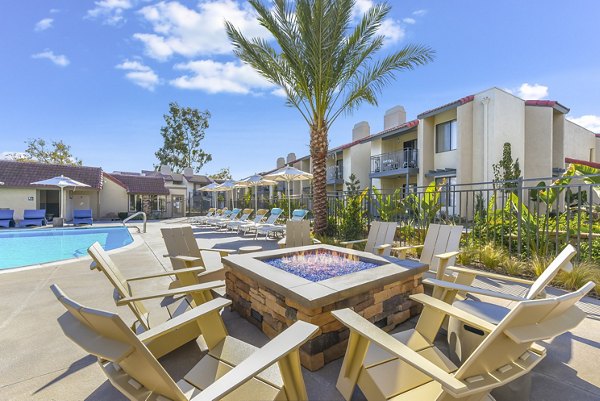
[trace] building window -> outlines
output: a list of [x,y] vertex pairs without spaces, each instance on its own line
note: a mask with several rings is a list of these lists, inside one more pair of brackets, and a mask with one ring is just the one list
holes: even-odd
[[130,194],[129,197],[129,211],[132,212],[141,211],[142,209],[142,196],[138,194]]
[[447,122],[436,125],[436,153],[440,153],[457,149],[457,121],[453,120]]

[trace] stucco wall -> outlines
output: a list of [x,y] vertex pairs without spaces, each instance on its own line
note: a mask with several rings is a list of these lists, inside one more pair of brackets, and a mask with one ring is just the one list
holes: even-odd
[[119,212],[128,212],[128,195],[125,188],[115,183],[111,179],[104,178],[103,188],[100,192],[99,203],[99,218],[116,218]]
[[503,145],[507,142],[511,143],[512,153],[513,160],[518,158],[522,163],[525,159],[525,112],[524,101],[517,97],[502,91],[495,89],[490,104],[490,123],[492,128],[490,131],[490,139],[488,143],[490,147],[488,153],[489,157],[488,161],[486,182],[494,179],[492,165],[500,161],[503,153]]
[[73,210],[80,209],[91,209],[93,218],[98,219],[98,209],[99,191],[92,191],[78,190],[74,191],[65,189],[64,194],[66,202],[65,203],[65,218],[70,221],[73,217]]
[[565,158],[571,158],[588,161],[594,161],[596,157],[596,136],[590,131],[566,119],[564,121],[564,152],[563,163]]
[[434,157],[435,147],[434,132],[435,134],[434,118],[432,117],[420,121],[418,128],[418,148],[419,156],[418,163],[419,167],[418,184],[420,186],[427,185],[431,180],[425,177],[426,173],[434,168]]
[[[0,208],[6,208],[14,210],[14,220],[21,220],[23,217],[23,211],[27,209],[37,209],[39,206],[39,201],[36,189],[22,188],[8,188],[0,187]],[[28,200],[31,196],[34,200]]]
[[553,153],[553,109],[548,107],[540,107],[526,106],[525,111],[525,160],[521,160],[521,167],[524,178],[552,177],[552,157],[548,157]]
[[[459,154],[458,149],[449,151],[437,153],[435,148],[436,134],[436,125],[453,120],[457,118],[457,109],[452,109],[434,116],[433,121],[434,126],[432,131],[433,151],[433,169],[457,168]],[[423,154],[423,157],[428,157],[428,154]],[[424,173],[428,173],[427,169]]]

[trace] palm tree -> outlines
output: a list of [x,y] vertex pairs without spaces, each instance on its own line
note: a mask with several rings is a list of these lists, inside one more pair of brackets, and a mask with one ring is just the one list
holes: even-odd
[[377,32],[391,7],[385,2],[371,7],[354,25],[354,0],[274,0],[272,9],[266,6],[259,0],[249,0],[258,15],[258,20],[273,36],[279,48],[273,47],[268,41],[258,38],[247,38],[228,21],[226,25],[227,33],[234,47],[234,53],[244,62],[250,65],[269,81],[283,89],[287,96],[286,104],[297,108],[310,127],[310,150],[313,172],[313,212],[315,220],[315,232],[321,233],[327,228],[326,159],[328,148],[328,130],[339,116],[354,111],[364,102],[377,106],[377,96],[386,84],[392,80],[396,71],[410,69],[426,64],[433,59],[434,50],[420,45],[409,45],[376,61],[373,56],[384,46],[384,36]]

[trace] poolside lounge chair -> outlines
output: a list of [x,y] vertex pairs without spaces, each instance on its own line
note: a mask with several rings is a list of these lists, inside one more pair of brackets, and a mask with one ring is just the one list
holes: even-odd
[[226,227],[230,230],[235,230],[239,232],[239,228],[243,225],[250,223],[260,223],[268,212],[268,210],[266,209],[258,209],[256,212],[255,217],[252,221],[248,221],[248,219],[241,221],[241,219],[237,221],[229,222]]
[[[198,284],[197,273],[204,269],[200,267],[159,273],[126,279],[105,251],[101,247],[97,242],[89,248],[88,252],[94,261],[91,268],[100,270],[107,278],[114,288],[113,298],[117,306],[127,305],[137,319],[131,327],[132,331],[139,334],[151,329],[164,321],[150,313],[141,301],[158,298],[168,314],[168,319],[175,319],[186,311],[213,299],[212,290],[224,286],[224,281],[212,281]],[[186,343],[199,337],[201,333],[198,326],[194,321],[177,330],[151,340],[146,344],[157,358],[166,354]],[[169,276],[175,276],[185,285],[177,288],[143,293],[133,293],[131,283],[135,281],[154,279]]]
[[46,209],[39,209],[35,210],[24,210],[24,219],[17,224],[18,227],[37,226],[43,226],[47,224],[46,217],[45,218],[46,213]]
[[[66,336],[90,354],[97,357],[99,365],[115,388],[131,400],[155,401],[222,400],[308,400],[300,364],[299,348],[318,330],[318,326],[301,321],[296,322],[260,349],[229,336],[219,312],[232,302],[224,299],[216,299],[183,314],[177,320],[157,327],[139,336],[134,335],[118,315],[84,306],[67,297],[57,286],[53,284],[52,291],[67,310],[57,321]],[[173,379],[147,347],[146,342],[154,336],[162,336],[165,332],[177,330],[191,323],[201,326],[209,351],[178,383]]]
[[[493,400],[489,394],[494,389],[505,385],[531,371],[546,355],[546,350],[535,342],[553,338],[574,328],[585,318],[585,314],[575,304],[596,285],[590,282],[577,291],[557,298],[522,301],[496,326],[439,300],[423,294],[409,296],[414,300],[423,304],[424,308],[414,329],[390,335],[349,309],[333,311],[333,316],[350,329],[348,345],[336,386],[346,400],[350,400],[357,383],[367,400],[392,399],[398,401],[418,400],[422,401],[479,400]],[[452,316],[489,334],[471,356],[459,367],[455,366],[432,342],[440,329],[445,316]],[[529,399],[528,395],[520,395],[519,400]]]
[[193,224],[202,225],[206,225],[208,220],[218,218],[226,214],[230,213],[227,207],[222,209],[218,209],[211,215],[209,215],[201,216],[197,218],[197,222]]
[[283,212],[282,208],[272,208],[269,216],[264,223],[258,223],[254,222],[241,225],[239,228],[238,232],[243,232],[243,236],[249,232],[256,232],[258,227],[265,224],[270,225],[274,225],[276,221],[280,218]]
[[229,220],[219,222],[215,225],[219,228],[227,228],[229,224],[242,222],[242,223],[247,221],[247,220],[253,212],[255,210],[248,208],[247,209],[243,209],[241,212],[242,214],[239,218],[236,216],[231,217]]
[[202,219],[210,218],[211,217],[215,215],[216,209],[217,208],[209,208],[206,214],[202,216],[195,216],[190,218],[188,222],[191,224],[199,224]]
[[242,210],[238,208],[235,208],[230,211],[228,211],[224,212],[222,216],[209,219],[205,223],[212,226],[218,226],[220,223],[225,222],[233,221],[239,214]]
[[[275,234],[280,233],[282,236],[285,231],[285,225],[274,224],[270,224],[264,223],[257,226],[255,239],[260,234],[265,234],[266,238],[271,234]],[[297,209],[292,212],[292,216],[290,221],[301,221],[308,215],[308,210]]]
[[279,248],[289,248],[318,244],[321,242],[310,237],[310,222],[306,220],[298,221],[294,221],[288,220],[286,223],[285,237],[278,242]]
[[93,225],[92,211],[91,209],[77,209],[73,211],[73,224],[76,225],[86,224]]
[[339,244],[353,250],[354,245],[360,243],[366,243],[365,248],[365,252],[373,253],[382,256],[389,256],[397,227],[397,222],[387,222],[373,221],[369,230],[368,238],[366,239],[347,241],[342,242]]
[[[571,259],[577,254],[576,249],[571,245],[567,245],[563,250],[534,282],[526,280],[482,272],[464,268],[448,267],[448,271],[457,271],[456,280],[461,280],[461,274],[468,275],[471,282],[470,275],[479,275],[508,282],[527,283],[531,285],[524,296],[519,296],[445,281],[430,279],[423,282],[434,285],[434,296],[456,307],[490,323],[496,325],[509,313],[515,302],[543,297],[545,288],[561,270],[568,271],[572,269]],[[447,329],[451,355],[456,360],[465,360],[484,339],[484,333],[451,317],[449,320]],[[458,293],[478,294],[502,300],[512,301],[507,305],[503,306],[494,303],[481,301],[472,297],[462,298],[454,300]]]
[[15,222],[13,218],[14,214],[14,210],[6,209],[0,209],[0,227],[4,227],[8,228],[13,227],[15,226]]
[[423,276],[428,277],[434,277],[437,279],[444,279],[446,267],[453,264],[457,255],[459,254],[460,240],[463,229],[463,226],[455,225],[450,225],[430,224],[423,245],[412,245],[392,248],[398,255],[399,259],[405,259],[407,250],[422,248],[421,255],[419,261],[429,265],[429,271]]

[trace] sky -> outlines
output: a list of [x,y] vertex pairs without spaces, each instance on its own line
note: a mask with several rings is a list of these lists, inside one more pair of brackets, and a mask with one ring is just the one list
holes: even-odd
[[[279,91],[234,56],[222,24],[226,18],[248,36],[269,39],[246,1],[227,0],[175,1],[133,0],[76,1],[72,0],[23,0],[0,2],[0,154],[24,151],[26,139],[63,140],[86,166],[100,166],[106,171],[138,171],[152,168],[157,162],[154,153],[162,144],[160,130],[170,102],[209,111],[212,115],[202,148],[214,157],[201,171],[208,175],[228,166],[236,179],[274,168],[277,158],[293,151],[298,158],[309,153],[308,127],[296,109],[287,107]],[[351,130],[355,123],[368,120],[373,134],[383,129],[384,110],[403,104],[410,120],[424,111],[495,86],[526,99],[554,99],[571,109],[568,118],[600,134],[600,54],[598,50],[600,2],[596,0],[561,1],[553,0],[515,0],[493,1],[467,0],[391,0],[392,10],[379,32],[387,38],[381,56],[413,43],[428,45],[436,51],[435,61],[423,67],[398,73],[395,80],[383,89],[377,106],[366,105],[336,121],[328,132],[331,148],[351,141]],[[356,16],[378,1],[356,0]]]

